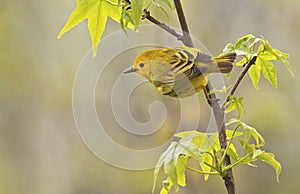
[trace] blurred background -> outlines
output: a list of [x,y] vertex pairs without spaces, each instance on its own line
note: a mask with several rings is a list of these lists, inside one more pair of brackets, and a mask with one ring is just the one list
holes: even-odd
[[[82,141],[76,129],[72,111],[72,88],[77,69],[82,59],[91,46],[86,22],[82,23],[59,40],[55,38],[76,5],[76,1],[40,0],[0,0],[0,92],[0,193],[48,194],[78,194],[151,193],[153,170],[137,171],[123,170],[109,165],[100,160],[91,153]],[[296,75],[293,79],[281,64],[275,64],[278,75],[278,88],[274,89],[266,80],[261,79],[259,91],[254,89],[248,76],[243,81],[242,86],[238,89],[237,94],[245,97],[244,101],[246,109],[244,119],[259,130],[266,140],[266,150],[274,153],[282,165],[282,172],[280,176],[280,184],[276,182],[274,169],[261,162],[257,163],[259,168],[239,166],[234,169],[235,180],[237,185],[237,193],[250,194],[277,193],[299,193],[298,177],[300,152],[298,143],[300,135],[299,127],[300,102],[299,77],[300,68],[298,64],[300,60],[299,50],[300,42],[300,2],[296,0],[246,0],[234,1],[201,0],[199,1],[184,1],[183,5],[192,34],[204,43],[214,56],[219,54],[227,42],[233,42],[244,34],[252,33],[257,36],[262,35],[268,40],[272,46],[290,54],[290,60]],[[227,193],[220,177],[212,177],[205,183],[202,176],[187,171],[187,187],[180,189],[178,193]],[[119,25],[110,20],[105,35],[119,29]],[[176,15],[171,13],[171,25],[178,27]],[[160,137],[173,134],[157,134],[157,145],[161,141]],[[167,23],[163,14],[154,15]],[[143,93],[139,93],[139,99],[143,98]],[[143,147],[143,141],[137,143]],[[105,91],[105,84],[100,86]],[[198,98],[204,98],[201,93]],[[128,61],[129,68],[132,61]],[[113,135],[122,137],[117,133]],[[142,105],[144,101],[138,101]]]

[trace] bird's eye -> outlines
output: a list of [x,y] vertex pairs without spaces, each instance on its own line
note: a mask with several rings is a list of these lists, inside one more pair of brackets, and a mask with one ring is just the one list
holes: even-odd
[[139,65],[142,69],[144,67],[144,63],[140,63]]

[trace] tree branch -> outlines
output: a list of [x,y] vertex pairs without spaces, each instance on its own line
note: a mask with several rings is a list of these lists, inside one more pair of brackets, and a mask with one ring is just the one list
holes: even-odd
[[186,46],[193,47],[193,42],[192,42],[188,27],[185,17],[183,9],[182,10],[181,0],[174,0],[174,2],[178,17],[181,27],[183,33],[183,37],[182,41]]
[[145,18],[154,24],[158,25],[158,26],[171,34],[177,38],[178,40],[183,41],[183,36],[167,25],[163,23],[162,23],[153,17],[151,16],[150,11],[149,12],[146,8],[144,11],[144,13],[143,17]]
[[[227,140],[225,127],[224,120],[224,109],[220,107],[215,93],[212,93],[208,95],[208,99],[207,100],[212,108],[215,118],[219,135],[219,140],[221,148],[226,149],[227,145]],[[235,186],[234,179],[232,171],[232,169],[229,169],[223,177],[224,183],[226,187],[227,191],[228,194],[235,194]],[[226,154],[224,159],[223,166],[227,166],[231,164],[230,157]],[[208,82],[207,86],[206,84],[206,89],[208,93],[212,90],[212,87],[210,82]]]
[[[217,124],[217,128],[219,133],[219,140],[220,142],[221,148],[226,149],[227,145],[226,133],[225,129],[224,118],[224,109],[220,107],[217,98],[215,94],[210,94],[207,99],[209,103],[213,110],[215,118]],[[183,33],[183,43],[187,46],[193,47],[193,45],[188,28],[180,0],[174,0],[174,2],[180,23]],[[229,169],[223,178],[228,194],[235,194],[235,187],[234,178],[232,173],[232,169]],[[224,159],[224,166],[227,166],[231,164],[230,158],[227,154]],[[206,87],[206,93],[210,93],[212,87],[209,81]]]
[[[174,0],[174,2],[179,20],[183,34],[183,35],[178,34],[175,30],[164,24],[160,22],[151,16],[149,11],[145,10],[145,14],[146,13],[144,17],[150,21],[151,22],[157,25],[168,32],[174,36],[179,40],[183,42],[186,46],[193,47],[193,44],[191,38],[182,7],[181,2],[180,0]],[[226,133],[225,129],[224,118],[224,110],[219,104],[216,95],[213,93],[209,94],[212,89],[211,83],[208,80],[208,83],[206,87],[206,90],[209,95],[207,95],[207,100],[213,110],[215,118],[217,124],[217,128],[219,133],[219,140],[221,147],[221,148],[226,149],[227,145]],[[223,178],[227,191],[228,194],[235,194],[235,187],[234,178],[232,173],[232,169],[229,169],[226,173]],[[231,164],[230,157],[226,155],[223,162],[224,166],[227,166]]]
[[235,92],[237,88],[248,71],[250,67],[254,64],[255,64],[257,58],[255,55],[248,63],[247,62],[245,67],[236,81],[234,85],[227,96],[225,101],[222,106],[223,107],[225,106],[228,101],[229,103],[230,97],[231,96],[235,93]]

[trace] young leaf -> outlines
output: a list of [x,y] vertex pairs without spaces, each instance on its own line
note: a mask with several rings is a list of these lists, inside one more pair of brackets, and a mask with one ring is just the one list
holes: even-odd
[[244,57],[234,65],[238,66],[242,66],[245,65],[247,61],[246,57]]
[[227,153],[230,157],[236,161],[239,159],[238,154],[234,145],[232,144],[230,144],[229,147],[228,151],[227,152]]
[[261,68],[259,64],[254,64],[256,65],[252,65],[249,69],[248,72],[252,82],[256,90],[257,89],[259,88],[258,85],[260,78],[260,76]]
[[178,189],[178,185],[182,184],[183,177],[178,178],[178,172],[182,173],[181,172],[178,168],[184,164],[178,164],[178,160],[181,155],[184,155],[192,157],[196,159],[201,162],[202,162],[202,157],[198,146],[193,143],[192,142],[195,136],[194,133],[192,133],[177,141],[179,142],[172,142],[165,152],[163,153],[158,161],[154,171],[154,182],[152,190],[153,191],[155,190],[155,186],[157,179],[159,171],[160,170],[162,166],[164,166],[164,170],[170,179],[169,181],[171,181],[174,186],[177,191]]
[[279,181],[279,177],[281,170],[281,164],[275,159],[274,154],[270,153],[266,153],[264,152],[257,156],[257,158],[261,160],[262,160],[262,161],[267,163],[272,166],[275,170],[276,174],[276,179],[278,183]]
[[289,55],[280,51],[276,49],[273,49],[274,53],[276,53],[276,57],[277,56],[279,61],[282,63],[283,63],[283,64],[292,76],[294,77],[294,73],[292,69],[290,63],[285,59],[289,57]]
[[256,143],[256,146],[259,147],[264,145],[265,144],[265,140],[264,139],[258,132],[255,128],[250,126],[243,122],[240,122],[240,123],[242,126],[244,130],[244,137],[245,137],[244,139],[247,144],[251,136],[253,137]]
[[[228,140],[232,137],[234,131],[232,130],[226,130],[226,136]],[[237,131],[235,132],[233,137],[235,138],[236,137],[242,136],[243,134],[243,132],[239,132]],[[228,121],[226,124],[227,126]]]
[[283,64],[292,76],[294,77],[294,74],[292,69],[289,63],[289,62],[285,59],[289,57],[289,55],[278,50],[273,48],[269,43],[269,42],[262,37],[261,42],[264,46],[265,47],[265,51],[267,51],[275,56],[277,60],[279,60],[282,64],[283,62]]
[[[202,156],[203,162],[199,162],[200,168],[203,169],[201,170],[205,172],[209,172],[211,171],[211,167],[205,164],[211,164],[213,163],[213,159],[211,155],[208,153],[203,153]],[[204,176],[204,180],[207,181],[209,177],[209,174],[205,174]],[[211,150],[210,154],[212,152]]]
[[174,185],[174,186],[177,192],[178,190],[178,184],[177,179],[176,164],[177,162],[173,159],[167,163],[164,164],[164,168],[165,172],[168,176]]
[[253,154],[252,158],[256,158],[260,155],[264,153],[265,152],[260,149],[258,149],[254,151]]
[[168,154],[175,148],[173,148],[176,143],[177,142],[171,142],[170,146],[168,147],[166,151],[162,153],[155,167],[154,172],[154,178],[152,192],[154,192],[156,183],[157,182],[158,174],[161,168],[165,162],[165,161],[169,162],[169,160],[167,160],[167,158]]
[[277,80],[276,71],[274,65],[271,61],[261,59],[259,56],[257,59],[256,65],[262,66],[261,67],[261,69],[264,76],[273,86],[275,88],[277,88]]
[[143,8],[143,4],[144,0],[131,0],[132,16],[132,18],[134,22],[135,27],[136,29],[139,24],[141,20],[141,17]]
[[117,21],[118,23],[122,13],[122,7],[117,5],[118,0],[112,0],[108,1],[104,0],[82,0],[81,2],[77,1],[77,7],[73,11],[67,22],[60,32],[58,38],[62,37],[63,35],[78,24],[85,19],[89,20],[88,21],[88,28],[90,33],[91,41],[92,39],[93,56],[95,56],[97,51],[98,45],[105,28],[108,16]]
[[242,139],[240,139],[238,138],[237,140],[243,147],[245,149],[247,153],[252,155],[255,150],[255,145],[253,144],[248,144],[248,142]]
[[244,107],[242,103],[243,99],[243,97],[237,98],[233,96],[232,97],[231,95],[230,100],[227,104],[227,110],[226,108],[225,113],[228,113],[234,111],[232,110],[237,110],[238,114],[238,119],[240,119],[243,111]]
[[223,54],[225,54],[230,53],[235,51],[235,48],[233,44],[232,43],[228,43],[223,50]]
[[248,34],[241,38],[235,43],[234,48],[235,46],[235,51],[237,55],[248,55],[246,56],[253,54],[253,52],[251,48],[251,47],[247,46],[252,43],[254,43],[252,42],[256,39],[255,38],[252,34]]
[[204,138],[202,142],[199,144],[200,150],[203,153],[208,152],[213,150],[214,147],[217,151],[218,150],[220,146],[218,140],[218,133],[214,133],[208,138]]
[[186,182],[184,181],[186,181],[185,172],[186,164],[187,166],[188,157],[186,157],[182,155],[178,158],[176,169],[177,171],[177,181],[179,185],[183,187],[186,186]]

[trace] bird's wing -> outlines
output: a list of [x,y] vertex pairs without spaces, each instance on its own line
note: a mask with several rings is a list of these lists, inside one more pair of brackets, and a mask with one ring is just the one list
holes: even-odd
[[159,68],[154,68],[151,72],[151,83],[155,86],[157,90],[163,94],[167,94],[173,91],[174,83],[175,83],[176,73],[173,69],[171,65],[169,63],[161,62],[162,63],[157,63],[154,65],[159,65]]

